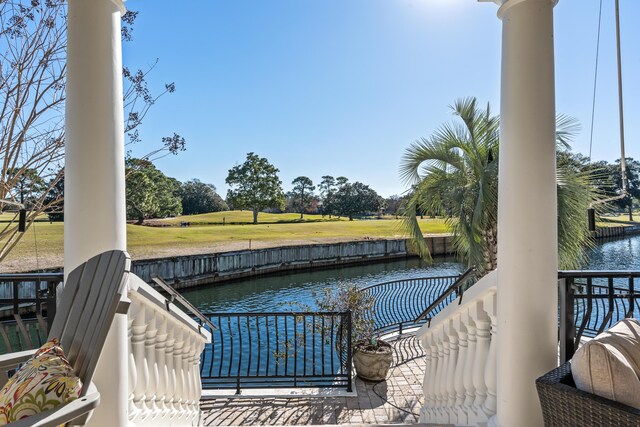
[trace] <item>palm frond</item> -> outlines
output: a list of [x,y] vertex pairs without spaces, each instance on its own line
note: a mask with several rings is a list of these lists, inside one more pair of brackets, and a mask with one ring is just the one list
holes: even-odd
[[[497,233],[499,142],[499,118],[491,115],[490,108],[479,109],[475,98],[465,98],[456,101],[452,107],[454,113],[463,123],[452,123],[442,126],[428,139],[422,139],[413,144],[405,151],[400,169],[401,176],[414,187],[407,205],[404,220],[405,228],[415,243],[420,255],[430,257],[416,217],[418,211],[444,212],[448,213],[447,222],[454,235],[453,239],[458,255],[469,265],[476,265],[480,271],[495,268],[495,252]],[[590,203],[598,198],[598,194],[593,191],[595,174],[578,172],[559,163],[557,176],[558,188],[558,223],[559,263],[561,268],[577,268],[585,261],[586,251],[592,244],[587,226],[586,210]],[[558,114],[556,136],[559,153],[570,148],[570,143],[580,127],[576,119]]]

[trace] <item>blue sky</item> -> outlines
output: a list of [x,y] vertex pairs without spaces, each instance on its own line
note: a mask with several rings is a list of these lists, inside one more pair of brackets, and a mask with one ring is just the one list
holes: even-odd
[[[145,68],[158,58],[160,62],[150,76],[151,87],[161,88],[165,82],[175,82],[177,92],[158,101],[139,130],[144,142],[133,148],[132,155],[143,155],[159,144],[161,137],[177,131],[187,139],[188,151],[157,161],[158,168],[181,181],[196,178],[215,185],[223,198],[226,194],[225,178],[230,167],[242,162],[250,150],[269,159],[278,168],[286,191],[295,177],[306,174],[317,184],[322,175],[344,176],[370,185],[383,196],[402,193],[406,188],[397,175],[403,150],[415,139],[430,135],[441,123],[452,120],[449,107],[458,97],[473,96],[499,110],[501,24],[494,4],[463,0],[192,0],[178,3],[165,0],[128,0],[127,7],[140,12],[134,31],[134,41],[124,44],[125,65]],[[560,0],[555,10],[557,111],[578,118],[583,126],[573,149],[588,155],[599,0]],[[613,0],[604,0],[599,72],[592,158],[612,161],[619,157]],[[640,111],[640,27],[634,24],[640,19],[640,1],[621,0],[623,67],[627,155],[639,159]]]

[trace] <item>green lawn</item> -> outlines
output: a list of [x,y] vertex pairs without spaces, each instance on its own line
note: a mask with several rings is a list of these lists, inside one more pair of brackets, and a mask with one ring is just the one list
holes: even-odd
[[634,221],[629,221],[629,217],[628,213],[621,214],[613,216],[603,216],[597,224],[600,227],[606,227],[629,226],[640,225],[640,212],[634,212],[633,217]]
[[[253,215],[251,211],[226,211],[195,215],[188,215],[165,219],[155,220],[153,222],[169,224],[179,224],[180,222],[187,221],[194,225],[202,225],[223,224],[223,220],[227,224],[249,224],[253,223]],[[263,224],[280,223],[303,222],[334,221],[349,220],[345,218],[338,219],[337,217],[322,217],[322,215],[311,215],[305,214],[301,221],[299,213],[259,213],[258,218],[258,222]]]
[[[245,211],[179,217],[166,221],[175,225],[168,227],[155,227],[127,225],[128,249],[134,259],[158,257],[222,251],[248,249],[250,240],[252,248],[286,245],[304,244],[382,238],[399,238],[406,237],[401,221],[393,219],[349,220],[321,220],[321,216],[309,215],[309,221],[297,222],[299,214],[260,214],[259,219],[272,222],[263,224],[233,224],[221,225],[221,218],[226,215],[227,221],[238,222],[248,214],[246,223],[251,221],[251,213]],[[20,266],[27,265],[30,269],[59,266],[62,262],[63,244],[63,223],[36,222],[29,230],[17,246],[0,266],[0,271],[26,270]],[[448,228],[442,219],[424,219],[419,221],[424,234],[440,234],[448,232]],[[189,221],[192,225],[188,227],[179,227],[180,221]],[[198,223],[208,223],[217,225],[198,225]]]

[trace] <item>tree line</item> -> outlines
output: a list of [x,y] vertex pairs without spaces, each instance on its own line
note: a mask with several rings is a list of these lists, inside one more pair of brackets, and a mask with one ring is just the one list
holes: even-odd
[[341,176],[337,178],[328,175],[323,176],[316,193],[316,187],[311,179],[306,176],[298,176],[292,181],[293,189],[285,194],[282,188],[282,183],[278,176],[279,170],[266,159],[251,152],[247,154],[245,162],[230,169],[226,182],[230,187],[227,196],[227,202],[232,209],[250,209],[253,213],[253,222],[258,223],[258,213],[266,208],[299,213],[302,220],[305,213],[319,213],[325,216],[348,217],[350,221],[355,217],[379,212],[385,205],[383,198],[367,185],[360,182],[349,182],[348,178]]
[[318,193],[312,179],[303,175],[292,180],[293,189],[285,194],[282,186],[282,182],[278,175],[279,169],[264,158],[250,151],[243,163],[230,168],[225,182],[229,187],[225,200],[217,193],[215,185],[204,183],[196,179],[182,183],[174,178],[167,177],[148,160],[132,159],[127,160],[127,214],[130,219],[136,219],[141,224],[145,219],[171,216],[214,212],[232,209],[252,211],[254,224],[258,222],[259,212],[267,210],[278,212],[298,212],[302,220],[305,213],[319,213],[325,216],[348,217],[351,221],[355,217],[379,212],[385,205],[385,200],[367,185],[360,182],[350,182],[344,175],[337,178],[326,175],[318,186]]
[[[125,162],[127,218],[141,224],[147,219],[171,217],[183,214],[188,215],[222,211],[232,209],[252,211],[254,223],[258,222],[258,212],[269,210],[276,212],[297,212],[302,220],[305,213],[321,214],[325,216],[348,217],[351,221],[355,217],[379,213],[386,207],[386,201],[367,185],[360,182],[351,182],[345,176],[335,177],[324,175],[317,189],[310,177],[300,176],[292,181],[292,190],[285,193],[278,175],[279,170],[266,159],[251,152],[247,154],[245,162],[231,168],[226,179],[229,188],[225,200],[217,193],[215,185],[195,179],[183,182],[165,175],[149,159],[129,158]],[[64,180],[58,180],[54,183],[48,183],[34,171],[28,171],[21,176],[10,193],[30,210],[42,199],[51,202],[44,211],[51,221],[62,221],[64,217]]]

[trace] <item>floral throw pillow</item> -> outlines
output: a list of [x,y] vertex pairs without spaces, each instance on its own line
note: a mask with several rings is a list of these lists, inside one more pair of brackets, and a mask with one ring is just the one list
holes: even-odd
[[57,339],[54,338],[46,343],[14,374],[0,391],[0,425],[4,425],[51,409],[74,400],[78,398],[82,388],[82,384],[65,357]]

